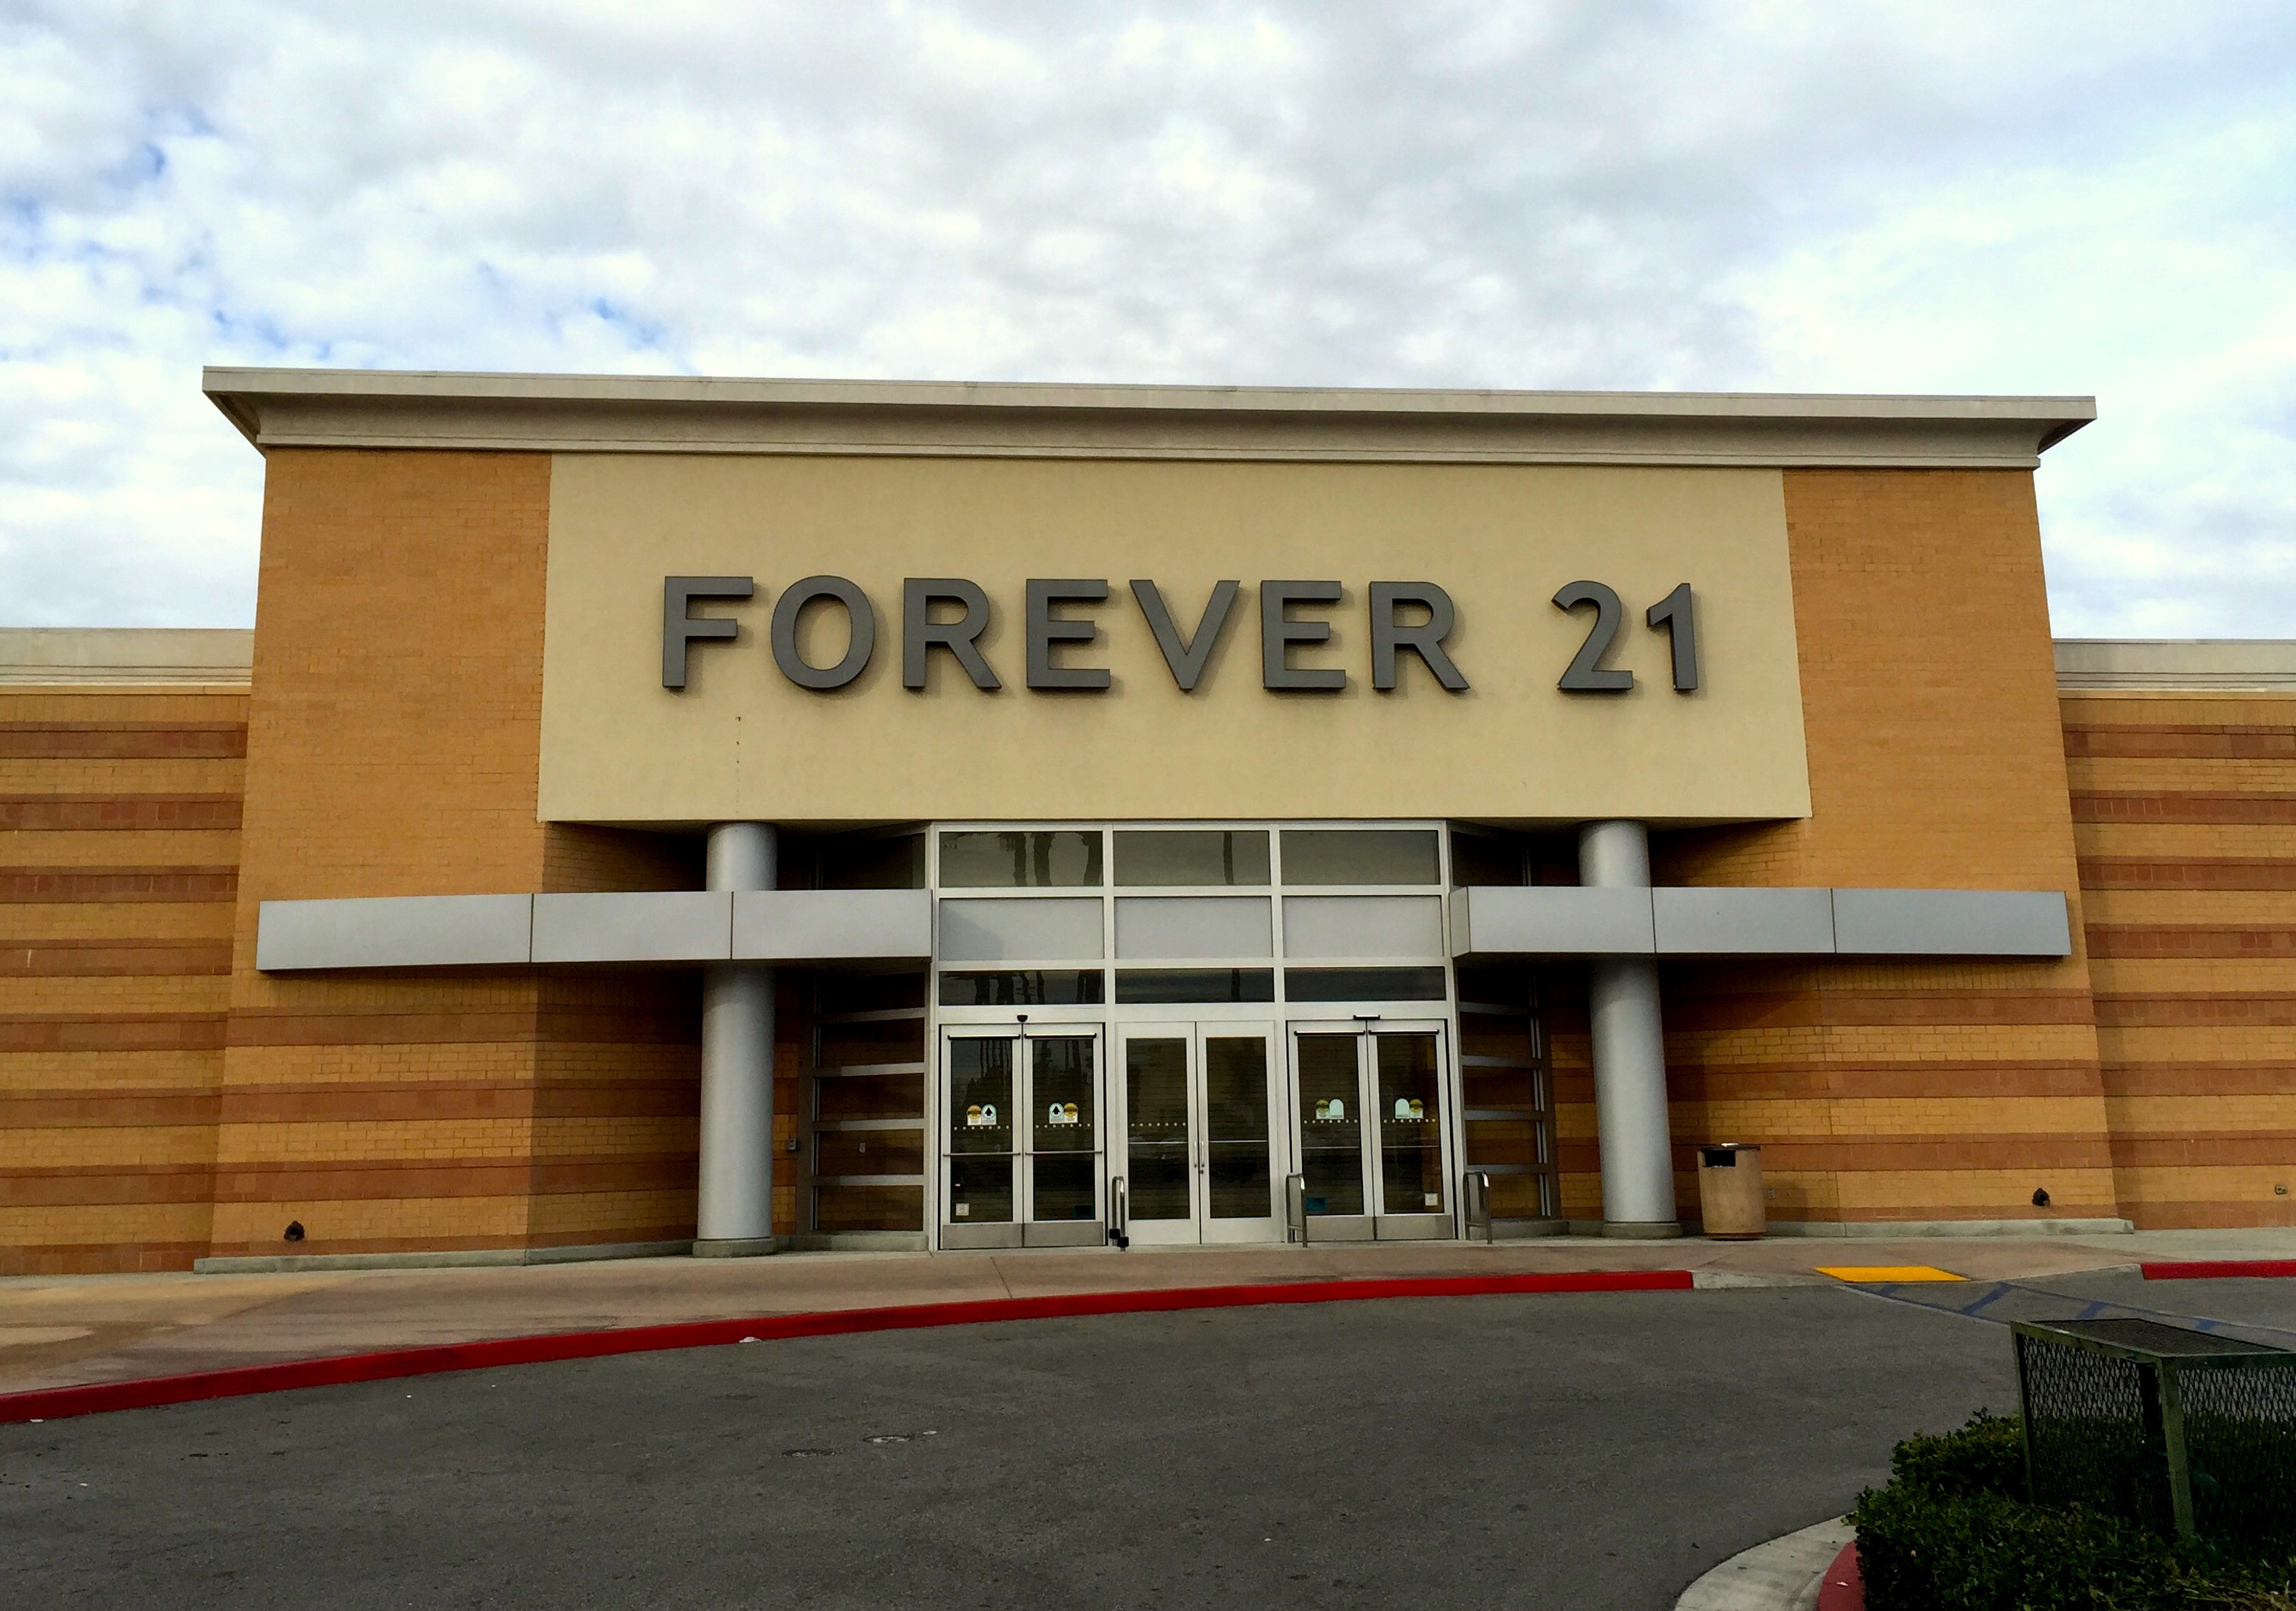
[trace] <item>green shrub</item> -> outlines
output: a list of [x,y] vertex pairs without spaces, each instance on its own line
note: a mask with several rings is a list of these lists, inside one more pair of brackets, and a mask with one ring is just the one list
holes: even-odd
[[1980,1413],[1967,1426],[1946,1435],[1909,1438],[1893,1451],[1891,1483],[1863,1494],[1852,1514],[1869,1611],[2296,1611],[2296,1555],[2272,1550],[2236,1558],[2210,1545],[2176,1545],[2131,1523],[2077,1508],[2038,1507],[2026,1503],[2021,1422]]
[[2021,1500],[2028,1495],[2021,1420],[2013,1417],[1996,1417],[1980,1409],[1965,1426],[1943,1435],[1915,1435],[1898,1444],[1891,1456],[1892,1482],[1952,1494],[1993,1494]]

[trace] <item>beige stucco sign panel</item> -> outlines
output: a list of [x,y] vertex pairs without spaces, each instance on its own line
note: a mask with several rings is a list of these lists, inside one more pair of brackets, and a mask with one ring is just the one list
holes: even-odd
[[[1673,822],[1806,817],[1809,809],[1781,475],[1771,468],[560,453],[554,464],[539,810],[544,819],[619,823],[767,819],[787,823],[976,818],[1447,818],[1566,821],[1616,816]],[[865,589],[880,617],[876,656],[857,682],[831,694],[801,690],[775,670],[767,623],[782,587],[816,572],[844,575]],[[1005,686],[982,694],[939,652],[924,692],[901,686],[901,585],[905,577],[967,577],[988,590],[997,614],[981,645]],[[1023,686],[1023,585],[1030,578],[1107,578],[1102,642],[1062,659],[1110,667],[1114,686],[1103,694],[1031,692]],[[1271,693],[1261,686],[1257,583],[1265,579],[1337,579],[1346,587],[1331,644],[1295,658],[1349,672],[1341,695]],[[1433,580],[1457,604],[1449,648],[1472,689],[1447,694],[1408,655],[1396,692],[1371,688],[1366,583]],[[695,644],[687,688],[660,686],[662,583],[668,574],[754,576],[754,599],[696,608],[742,622],[736,641]],[[1245,584],[1208,673],[1193,694],[1178,691],[1126,585],[1156,579],[1185,629],[1221,578]],[[1586,637],[1592,613],[1554,608],[1557,588],[1586,577],[1616,588],[1628,611],[1610,664],[1635,671],[1635,689],[1618,695],[1564,695],[1555,684]],[[1702,687],[1672,691],[1667,634],[1644,626],[1643,610],[1686,580],[1697,594]],[[840,658],[843,623],[816,611],[815,664]]]

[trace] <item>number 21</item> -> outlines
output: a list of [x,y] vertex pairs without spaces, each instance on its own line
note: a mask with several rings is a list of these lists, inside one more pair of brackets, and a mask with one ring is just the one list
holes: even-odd
[[[1611,647],[1625,613],[1619,594],[1604,583],[1582,579],[1567,584],[1554,596],[1554,604],[1567,611],[1592,604],[1597,612],[1594,624],[1557,686],[1566,692],[1624,693],[1634,686],[1631,670],[1606,669],[1600,664]],[[1670,641],[1672,685],[1677,693],[1693,693],[1701,686],[1694,600],[1689,583],[1684,582],[1648,610],[1644,618],[1651,629],[1665,627]]]

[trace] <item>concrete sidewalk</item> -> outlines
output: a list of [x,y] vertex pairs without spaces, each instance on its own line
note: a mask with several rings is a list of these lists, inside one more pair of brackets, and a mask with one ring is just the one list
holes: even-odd
[[0,1281],[0,1392],[114,1381],[402,1347],[696,1320],[1037,1295],[1311,1280],[1633,1270],[1687,1270],[1711,1286],[1825,1281],[1818,1267],[1931,1265],[1974,1280],[2018,1279],[2128,1267],[2146,1260],[2296,1258],[2296,1229],[2060,1237],[1633,1243],[1578,1237],[1495,1245],[1438,1243],[1116,1252],[1111,1249],[927,1254],[803,1253],[754,1260],[644,1259],[555,1265],[249,1274],[17,1278]]

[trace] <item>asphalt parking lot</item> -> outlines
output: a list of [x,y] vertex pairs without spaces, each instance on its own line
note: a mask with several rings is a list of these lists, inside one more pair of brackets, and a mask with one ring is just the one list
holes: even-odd
[[1743,1547],[1838,1512],[1882,1475],[1894,1439],[2013,1399],[2007,1335],[2001,1327],[1834,1288],[1417,1300],[1068,1319],[782,1342],[419,1378],[0,1427],[0,1601],[12,1606],[1117,1606],[1120,1605],[1666,1607],[1693,1576]]
[[[2008,1334],[2002,1326],[1838,1287],[1414,1300],[1065,1319],[780,1342],[417,1378],[0,1427],[0,1602],[11,1606],[1073,1607],[1178,1605],[1663,1607],[1698,1574],[1748,1545],[1839,1512],[1883,1474],[1895,1439],[2014,1403]],[[2024,1313],[2106,1302],[2296,1331],[2296,1281],[2152,1282],[2099,1272],[2023,1284],[2007,1306]]]

